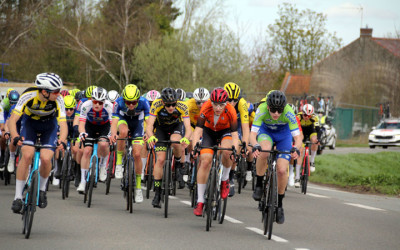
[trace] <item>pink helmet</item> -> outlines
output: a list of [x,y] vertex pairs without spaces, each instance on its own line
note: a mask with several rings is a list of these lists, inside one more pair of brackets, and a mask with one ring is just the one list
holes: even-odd
[[150,90],[146,95],[146,99],[150,102],[152,102],[157,99],[161,97],[160,93],[156,90]]

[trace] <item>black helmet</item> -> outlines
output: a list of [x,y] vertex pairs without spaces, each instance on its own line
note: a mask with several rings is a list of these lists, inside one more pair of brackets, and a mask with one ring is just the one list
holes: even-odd
[[75,98],[78,103],[82,98],[85,98],[85,90],[81,90],[83,91],[80,91],[75,94]]
[[19,99],[20,95],[18,92],[19,91],[13,90],[11,91],[10,92],[8,96],[9,100],[9,102],[12,106],[13,105],[17,103]]
[[186,92],[186,98],[190,99],[193,98],[193,92]]
[[267,104],[269,108],[271,108],[281,110],[283,111],[284,107],[285,108],[287,101],[286,102],[286,97],[284,93],[278,90],[275,90],[273,91],[267,95]]
[[176,92],[173,88],[167,87],[168,88],[164,88],[161,92],[161,96],[162,100],[166,103],[169,103],[176,102],[178,98],[178,96]]

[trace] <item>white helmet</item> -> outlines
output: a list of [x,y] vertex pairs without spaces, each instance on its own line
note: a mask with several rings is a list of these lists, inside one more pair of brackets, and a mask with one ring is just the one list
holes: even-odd
[[198,88],[194,91],[193,96],[196,101],[206,101],[210,98],[210,94],[208,90],[205,88],[202,87]]
[[314,107],[310,104],[305,104],[303,107],[303,114],[308,115],[306,116],[310,116],[314,114]]
[[186,93],[183,89],[179,88],[178,88],[175,90],[178,96],[178,100],[183,101],[186,99]]
[[56,74],[52,73],[41,73],[36,76],[36,79],[35,84],[37,88],[52,91],[61,89],[63,86],[63,82],[61,78]]
[[161,94],[156,90],[150,90],[148,93],[147,91],[146,98],[149,102],[152,102],[157,99],[161,97]]
[[94,88],[92,92],[92,97],[91,95],[92,99],[93,99],[97,101],[104,101],[106,100],[107,92],[104,88],[100,87],[95,87],[97,88]]
[[116,90],[112,90],[110,91],[109,91],[107,95],[107,99],[111,102],[115,102],[120,96],[118,92]]

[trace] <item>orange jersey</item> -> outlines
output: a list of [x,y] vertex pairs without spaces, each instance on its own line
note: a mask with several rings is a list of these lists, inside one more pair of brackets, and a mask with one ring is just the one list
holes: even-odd
[[206,127],[214,131],[220,131],[226,129],[230,129],[233,133],[233,131],[237,131],[238,126],[237,117],[236,111],[234,107],[228,103],[226,105],[223,111],[219,117],[215,125],[214,119],[216,119],[212,105],[211,100],[209,100],[204,103],[200,111],[200,115],[197,122],[197,126],[202,128]]

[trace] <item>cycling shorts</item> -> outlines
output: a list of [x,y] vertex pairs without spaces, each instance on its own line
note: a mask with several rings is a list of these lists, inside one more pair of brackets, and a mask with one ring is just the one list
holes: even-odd
[[[289,129],[287,128],[281,130],[273,131],[269,129],[264,126],[261,126],[258,132],[257,137],[257,141],[259,142],[267,140],[271,142],[271,146],[275,143],[277,151],[285,151],[289,152],[292,148],[292,135]],[[278,158],[282,158],[288,160],[289,162],[291,158],[290,154],[278,154]]]
[[[24,114],[21,119],[21,131],[20,135],[24,138],[23,144],[28,145],[34,145],[36,141],[38,132],[41,134],[40,141],[43,146],[47,146],[56,147],[57,145],[57,137],[58,125],[56,117],[50,119],[44,120],[35,120],[29,117],[28,115]],[[55,148],[50,148],[50,150],[55,151]]]
[[[180,122],[173,126],[169,126],[168,128],[165,128],[161,126],[156,125],[155,137],[159,140],[170,140],[170,136],[173,134],[178,134],[182,136],[183,138],[184,134],[184,127],[183,122]],[[167,149],[167,145],[168,144],[164,143],[157,142],[155,145],[155,152],[164,151],[168,150]]]
[[[101,125],[96,125],[89,122],[86,122],[85,126],[85,130],[88,135],[87,137],[92,138],[97,138],[101,136],[110,136],[110,124],[109,122]],[[84,147],[93,147],[94,142],[87,142],[85,139],[84,143],[83,141]]]
[[315,128],[312,126],[308,126],[310,127],[304,127],[302,128],[303,130],[304,139],[303,137],[303,143],[308,140],[311,140],[312,135],[313,136],[317,136],[317,132]]
[[[202,141],[201,146],[206,147],[213,147],[214,145],[218,145],[222,140],[227,139],[232,139],[231,133],[231,129],[225,129],[218,131],[214,131],[204,126],[203,131],[203,137]],[[200,154],[208,153],[213,154],[213,150],[211,149],[201,149]]]
[[120,119],[118,122],[118,127],[122,124],[123,124],[127,125],[132,137],[135,138],[142,138],[144,134],[144,121],[142,118],[141,120],[135,119]]

